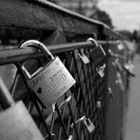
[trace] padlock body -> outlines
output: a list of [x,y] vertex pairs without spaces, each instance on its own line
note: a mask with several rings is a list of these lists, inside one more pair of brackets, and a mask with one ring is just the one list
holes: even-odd
[[31,79],[28,79],[28,84],[30,88],[34,91],[42,102],[46,107],[46,108],[53,104],[59,97],[63,95],[66,91],[72,87],[75,82],[75,81],[69,72],[61,61],[57,56],[54,60],[47,65],[40,71],[34,75]]
[[86,119],[85,118],[84,123],[86,127],[90,134],[91,133],[94,131],[95,127],[93,123],[92,123],[90,119]]
[[44,140],[44,139],[37,127],[27,110],[24,104],[20,101],[8,109],[0,113],[0,140]]
[[83,62],[84,64],[88,64],[90,61],[88,57],[84,54],[81,55],[80,53],[79,56]]

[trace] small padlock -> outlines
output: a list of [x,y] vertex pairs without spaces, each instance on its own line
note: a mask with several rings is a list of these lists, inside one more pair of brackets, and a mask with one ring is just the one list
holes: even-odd
[[20,101],[16,103],[13,100],[8,90],[5,85],[0,78],[0,101],[1,105],[7,110],[1,112],[0,115],[0,140],[44,140],[43,136],[42,135],[38,129],[36,125],[31,117],[22,101]]
[[96,40],[92,38],[90,38],[86,41],[89,41],[93,43],[93,45],[94,43],[96,47],[99,47],[105,57],[106,55],[106,53],[101,44],[98,44]]
[[[83,122],[89,133],[92,133],[94,131],[95,127],[91,120],[90,119],[85,117],[86,116],[82,116],[82,117],[75,121],[75,125],[76,124]],[[73,128],[74,124],[73,122],[71,125],[71,128]]]
[[104,73],[105,67],[106,69],[106,64],[103,64],[103,66],[101,66],[98,68],[96,68],[97,73],[99,74],[101,78],[103,78],[105,74]]
[[46,108],[53,104],[56,100],[60,97],[69,89],[75,84],[75,80],[74,79],[61,61],[58,57],[54,57],[44,44],[36,40],[30,40],[25,42],[20,46],[21,48],[26,47],[32,46],[38,48],[48,59],[50,56],[51,60],[46,66],[45,66],[39,69],[31,75],[27,70],[24,65],[22,65],[22,69],[26,78],[28,85],[37,95],[42,102],[46,107]]
[[91,133],[94,131],[95,127],[91,120],[89,118],[85,118],[84,121],[84,123],[86,127],[90,134]]
[[86,64],[90,63],[90,61],[88,57],[87,58],[87,54],[86,56],[84,52],[81,52],[81,55],[79,52],[78,54],[84,64]]

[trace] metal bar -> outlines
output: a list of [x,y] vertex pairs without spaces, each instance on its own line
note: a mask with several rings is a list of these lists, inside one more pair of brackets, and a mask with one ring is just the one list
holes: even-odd
[[[0,51],[0,65],[2,65],[18,62],[24,61],[32,58],[35,58],[43,56],[43,54],[39,53],[36,49],[27,47],[28,48],[18,48],[8,49],[4,49]],[[74,50],[80,48],[84,48],[93,46],[92,42],[88,41],[84,42],[70,43],[67,44],[55,45],[53,45],[47,46],[52,53],[57,53],[69,51]],[[113,44],[117,44],[117,42],[115,41],[97,41],[97,43],[102,44],[107,44],[105,43]]]

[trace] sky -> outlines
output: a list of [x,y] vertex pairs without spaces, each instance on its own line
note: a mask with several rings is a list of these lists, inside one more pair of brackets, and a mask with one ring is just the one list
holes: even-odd
[[97,0],[99,1],[98,3],[98,7],[103,10],[107,12],[110,16],[112,20],[113,24],[117,30],[120,30],[125,29],[131,31],[133,31],[135,29],[140,29],[140,0]]

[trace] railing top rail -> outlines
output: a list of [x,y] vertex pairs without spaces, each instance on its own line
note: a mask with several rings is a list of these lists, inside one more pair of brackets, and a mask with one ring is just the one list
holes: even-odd
[[[15,48],[5,49],[1,50],[0,53],[0,65],[10,64],[11,63],[20,62],[28,59],[33,58],[41,57],[43,54],[39,53],[36,49],[30,47],[24,48],[17,48],[13,47]],[[93,43],[89,41],[84,41],[86,42],[80,42],[64,44],[55,45],[51,45],[47,46],[49,50],[53,53],[59,53],[63,52],[70,51],[82,48],[91,47],[92,45],[95,49],[96,47]],[[117,42],[115,41],[97,41],[98,44],[102,44],[103,45],[108,43],[111,44],[117,44]]]

